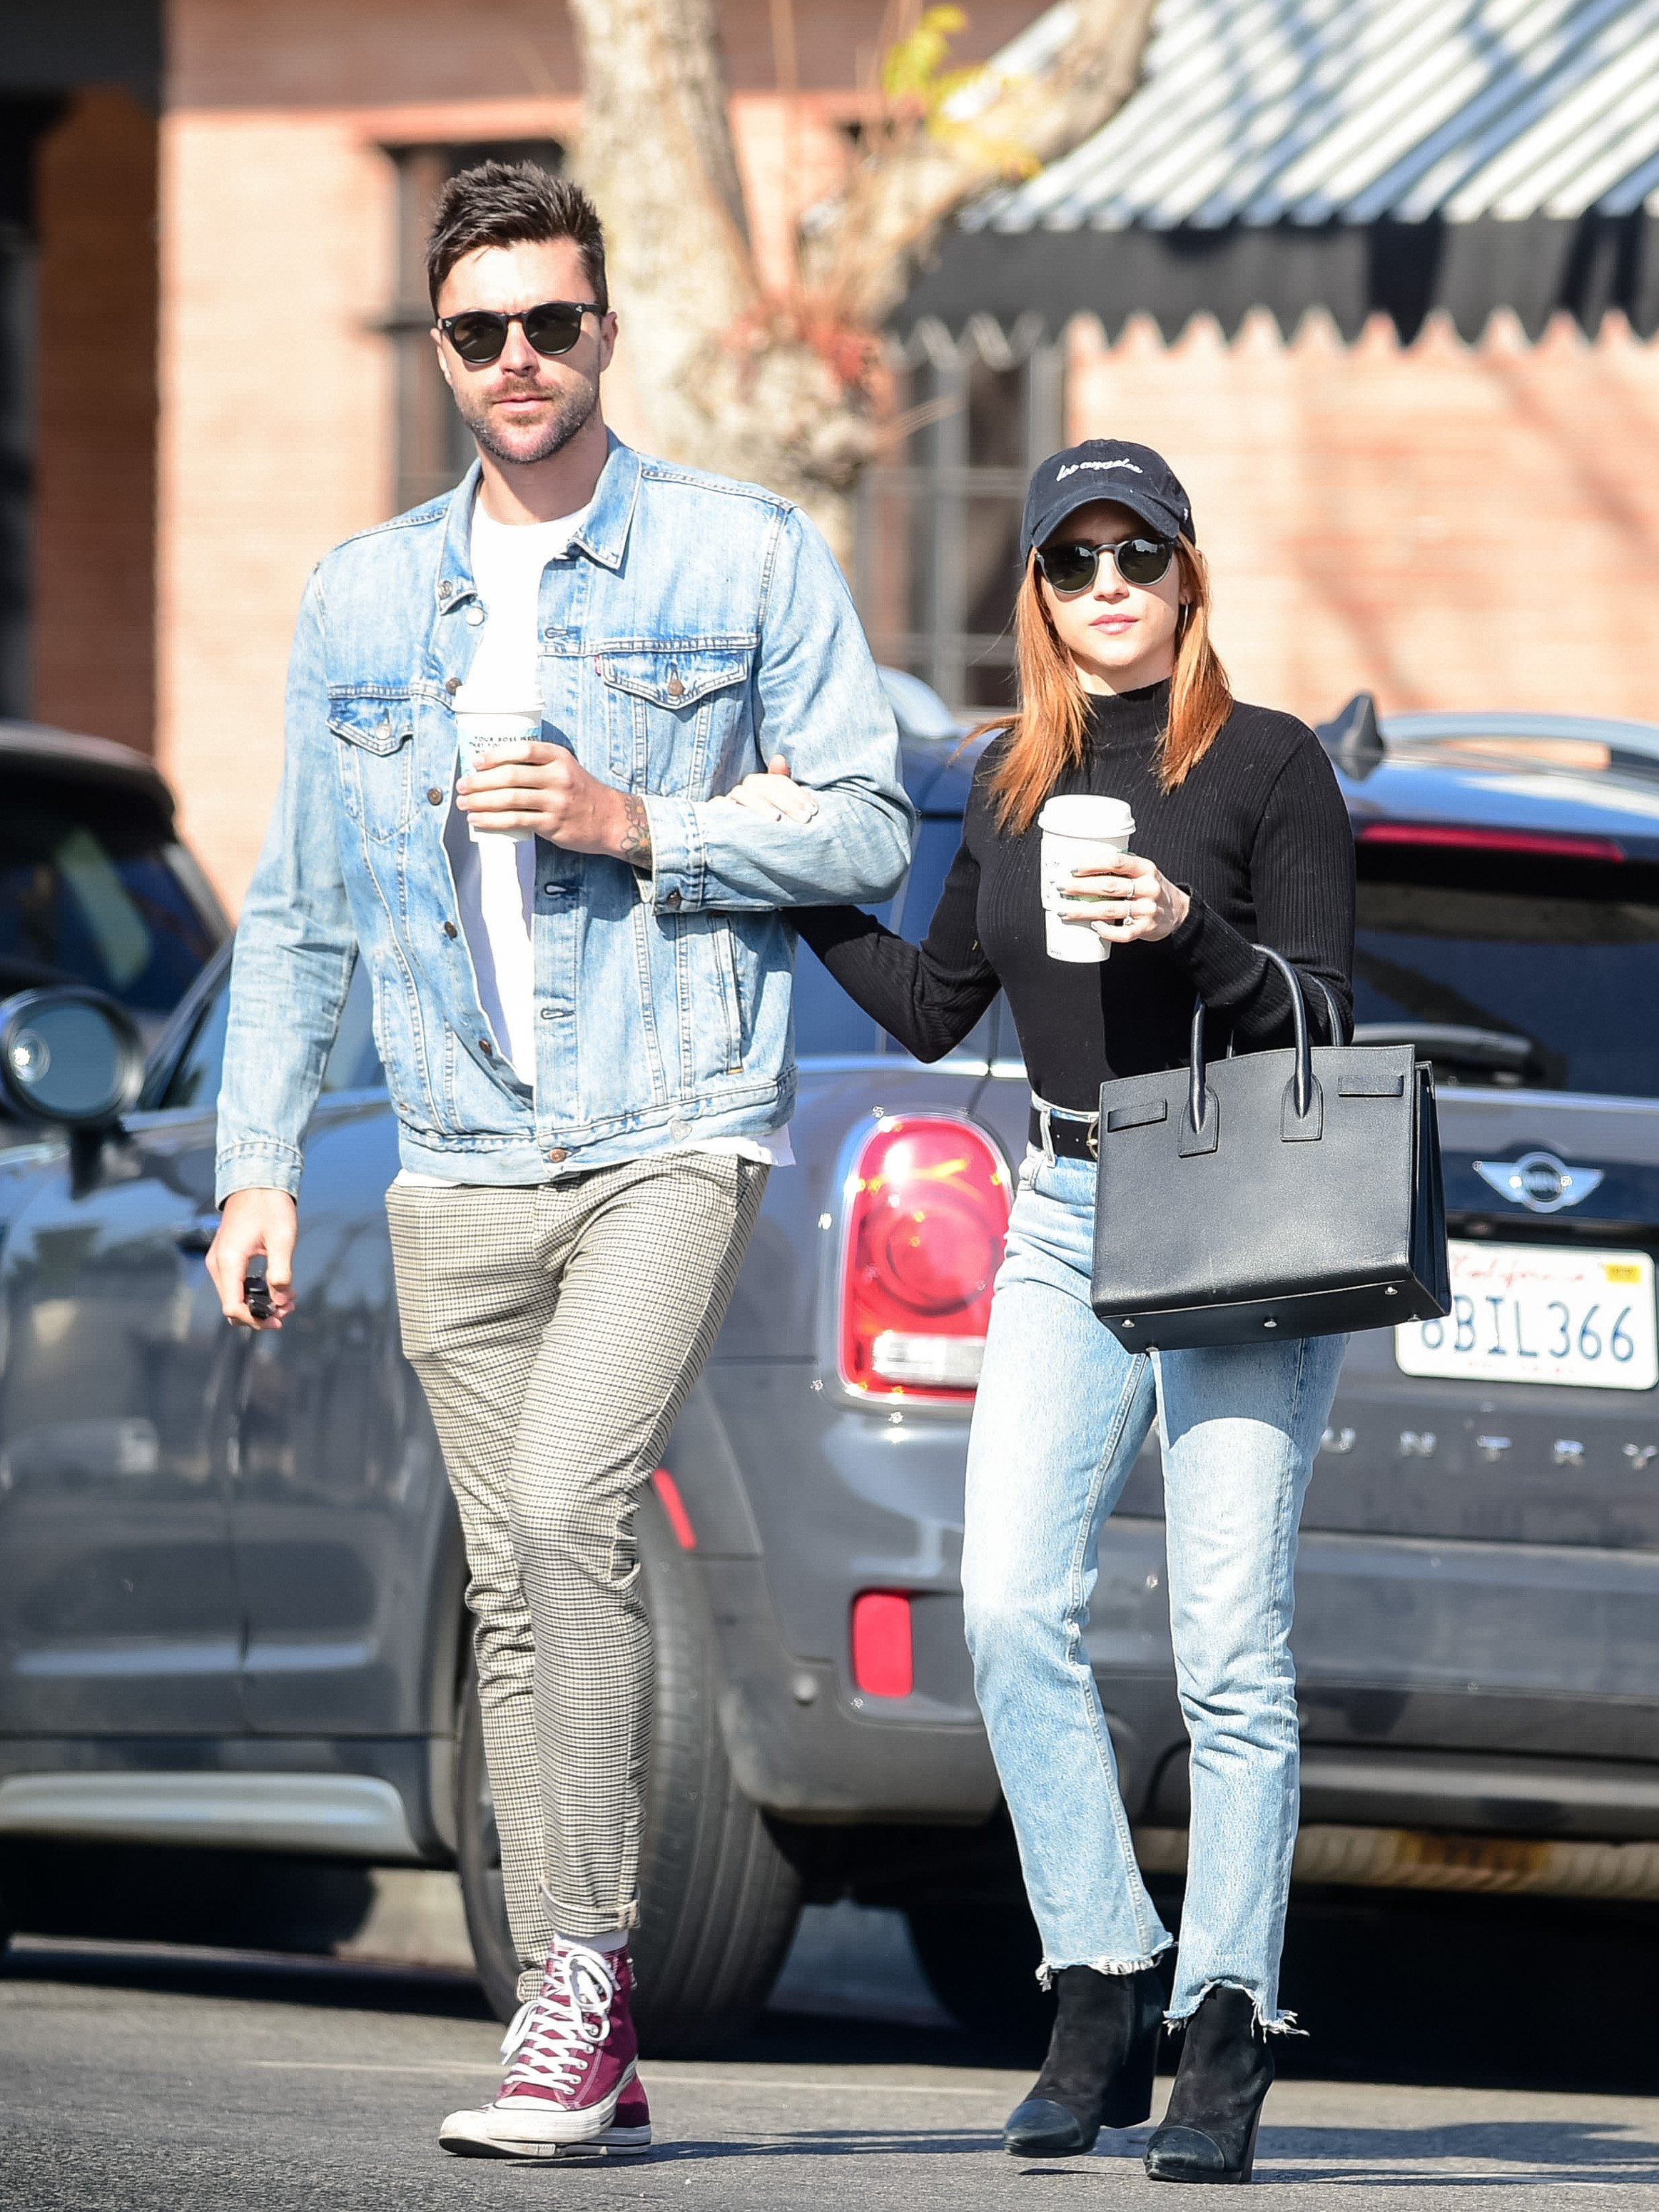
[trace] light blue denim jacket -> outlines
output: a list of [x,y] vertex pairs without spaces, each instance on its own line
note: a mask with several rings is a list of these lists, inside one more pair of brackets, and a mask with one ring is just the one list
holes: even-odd
[[[546,729],[598,777],[646,798],[655,872],[538,842],[532,936],[538,1012],[534,1095],[505,1060],[486,1024],[442,837],[458,761],[452,702],[488,620],[469,568],[477,465],[453,494],[343,543],[320,562],[306,589],[289,667],[284,777],[237,934],[219,1128],[218,1194],[255,1185],[299,1190],[302,1139],[360,950],[372,978],[375,1032],[410,1169],[472,1182],[519,1185],[649,1153],[698,1135],[763,1135],[784,1123],[793,1106],[793,942],[780,907],[887,897],[907,868],[914,815],[901,783],[896,728],[846,586],[821,535],[787,501],[642,456],[613,439],[590,512],[568,556],[548,563],[539,588],[540,662]],[[712,800],[780,750],[822,803],[810,826],[779,823]]]

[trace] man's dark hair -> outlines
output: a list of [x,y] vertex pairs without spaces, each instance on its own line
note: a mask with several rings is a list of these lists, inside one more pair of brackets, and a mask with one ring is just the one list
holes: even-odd
[[509,163],[490,160],[460,172],[447,181],[438,197],[426,251],[427,275],[434,315],[442,283],[459,260],[482,247],[546,243],[569,238],[577,246],[592,298],[602,310],[608,308],[603,231],[593,202],[578,185],[530,162]]

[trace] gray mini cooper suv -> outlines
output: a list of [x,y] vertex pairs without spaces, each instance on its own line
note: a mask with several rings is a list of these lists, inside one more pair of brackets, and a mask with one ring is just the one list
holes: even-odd
[[[1414,1041],[1437,1081],[1455,1292],[1449,1320],[1354,1340],[1305,1515],[1296,1631],[1306,1763],[1299,1875],[1330,1883],[1510,1881],[1565,1892],[1659,1895],[1659,728],[1549,717],[1375,717],[1362,699],[1326,732],[1354,822],[1360,884],[1356,1012],[1362,1036]],[[480,1972],[495,2003],[510,2008],[514,1978],[465,1626],[460,1538],[422,1394],[399,1352],[382,1196],[398,1158],[359,979],[310,1133],[294,1322],[278,1336],[227,1331],[204,1272],[228,976],[216,925],[186,898],[175,918],[199,971],[149,1056],[136,1106],[100,1127],[14,1118],[0,1163],[0,1892],[14,1927],[29,1925],[27,1883],[7,1881],[7,1846],[27,1836],[236,1847],[459,1869]],[[775,1174],[726,1324],[640,1516],[660,1674],[639,1954],[647,2027],[659,2047],[704,2047],[734,2031],[765,1996],[805,1897],[902,1906],[941,1995],[970,2021],[1022,2002],[1034,1949],[964,1652],[958,1571],[967,1425],[1028,1097],[1012,1023],[1000,1004],[950,1059],[924,1067],[884,1038],[802,953],[794,1170]],[[1188,1757],[1169,1652],[1155,1439],[1105,1534],[1088,1639],[1146,1865],[1179,1871]],[[975,754],[931,693],[893,678],[920,831],[893,926],[921,935],[955,848]],[[82,979],[113,993],[139,954],[92,856],[71,841],[51,879],[0,854],[0,959],[11,959],[48,890],[106,964]],[[127,902],[152,922],[172,894],[157,875]],[[13,1004],[0,1007],[0,1050],[27,1050]]]

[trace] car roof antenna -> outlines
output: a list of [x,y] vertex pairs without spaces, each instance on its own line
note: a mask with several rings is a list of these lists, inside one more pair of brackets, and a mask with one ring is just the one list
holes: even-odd
[[1374,696],[1368,691],[1360,691],[1349,700],[1332,721],[1316,726],[1316,733],[1338,769],[1351,781],[1364,781],[1382,764],[1385,756],[1384,742],[1380,730]]

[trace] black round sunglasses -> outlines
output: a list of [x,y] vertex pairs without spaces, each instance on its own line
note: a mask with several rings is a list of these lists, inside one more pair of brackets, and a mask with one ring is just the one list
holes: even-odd
[[513,312],[472,310],[439,319],[438,326],[463,362],[474,368],[490,365],[499,359],[506,345],[512,323],[520,323],[528,344],[539,355],[548,358],[568,353],[579,340],[585,314],[602,315],[605,312],[594,302],[554,301]]
[[1173,541],[1137,536],[1114,543],[1094,544],[1080,542],[1061,542],[1038,549],[1036,557],[1041,571],[1057,597],[1078,597],[1095,588],[1101,558],[1109,556],[1121,579],[1132,585],[1144,586],[1156,583],[1166,574],[1176,549]]

